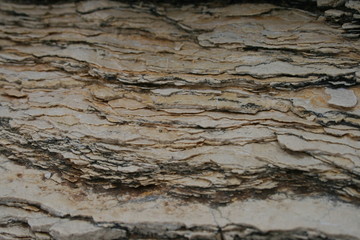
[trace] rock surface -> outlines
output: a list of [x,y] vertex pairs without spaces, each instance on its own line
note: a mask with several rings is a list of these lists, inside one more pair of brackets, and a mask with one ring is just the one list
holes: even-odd
[[[342,24],[342,28],[344,31],[343,36],[349,38],[359,39],[360,35],[360,1],[356,0],[317,0],[317,5],[326,9],[329,9],[325,13],[325,17],[331,22],[338,24]],[[336,8],[342,9],[340,10]]]
[[351,108],[357,105],[357,97],[352,90],[342,89],[326,89],[326,93],[330,95],[331,97],[331,99],[327,102],[331,105],[336,106],[342,108]]
[[358,103],[360,74],[360,43],[357,37],[357,1],[321,1],[331,2],[323,17],[314,12],[266,3],[257,3],[177,5],[166,3],[102,1],[69,2],[50,5],[22,4],[1,0],[0,5],[0,213],[0,239],[281,239],[360,239],[360,107]]

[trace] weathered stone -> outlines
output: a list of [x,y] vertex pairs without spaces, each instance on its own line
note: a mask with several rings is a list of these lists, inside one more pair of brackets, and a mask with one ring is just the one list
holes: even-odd
[[348,8],[353,9],[359,12],[360,12],[360,5],[359,1],[354,0],[350,0],[346,2],[345,6]]
[[318,1],[319,9],[307,1],[287,2],[281,6],[262,2],[243,3],[205,2],[177,4],[161,1],[131,3],[126,1],[70,1],[44,5],[0,1],[0,166],[0,239],[291,239],[359,239],[360,165],[360,137],[359,74],[360,46],[355,1],[326,1]]
[[345,4],[346,0],[317,0],[317,6],[320,7],[338,7]]
[[349,15],[349,13],[339,10],[334,9],[330,9],[330,10],[325,11],[325,13],[324,13],[326,17],[339,18],[344,16]]
[[95,240],[98,239],[120,239],[126,237],[126,231],[121,229],[102,228],[95,226],[87,221],[77,220],[66,220],[64,221],[60,221],[56,223],[49,229],[50,235],[56,239],[63,240],[75,240],[80,238],[83,239]]
[[357,97],[354,92],[354,91],[347,89],[341,89],[343,88],[337,89],[333,89],[327,88],[326,91],[326,93],[330,95],[331,97],[329,101],[327,102],[331,105],[338,107],[351,108],[356,106],[357,102],[358,102]]

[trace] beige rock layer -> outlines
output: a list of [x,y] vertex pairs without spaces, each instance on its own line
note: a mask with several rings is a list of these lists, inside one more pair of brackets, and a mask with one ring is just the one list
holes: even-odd
[[0,0],[0,155],[0,239],[288,239],[358,239],[360,226],[360,134],[359,77],[360,42],[354,38],[344,38],[345,31],[338,25],[332,25],[314,13],[262,3],[247,3],[224,6],[203,5],[133,4],[111,1],[86,1],[53,5],[22,5]]

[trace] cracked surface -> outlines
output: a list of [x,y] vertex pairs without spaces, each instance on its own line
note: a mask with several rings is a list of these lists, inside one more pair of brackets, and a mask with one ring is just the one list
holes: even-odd
[[[308,11],[265,3],[240,3],[226,6],[198,5],[175,6],[165,3],[130,4],[112,1],[86,1],[47,5],[16,4],[1,0],[0,5],[0,209],[0,239],[293,239],[357,239],[360,234],[360,135],[359,76],[360,42],[342,25],[331,23],[328,18],[340,13],[326,10],[324,17]],[[359,10],[355,1],[345,1],[354,22]]]

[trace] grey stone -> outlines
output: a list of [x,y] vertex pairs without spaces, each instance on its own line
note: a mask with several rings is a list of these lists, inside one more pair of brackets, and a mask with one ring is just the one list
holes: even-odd
[[344,5],[346,1],[344,0],[317,0],[317,6],[320,7],[338,7]]
[[356,106],[357,102],[358,102],[357,97],[354,92],[354,91],[347,89],[341,89],[343,88],[337,89],[333,89],[327,88],[326,91],[326,93],[330,95],[331,98],[330,99],[328,102],[330,105],[338,107],[351,108]]

